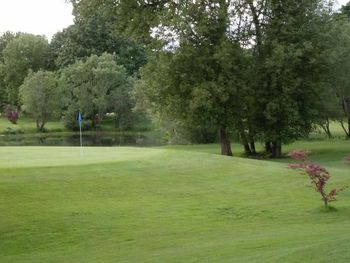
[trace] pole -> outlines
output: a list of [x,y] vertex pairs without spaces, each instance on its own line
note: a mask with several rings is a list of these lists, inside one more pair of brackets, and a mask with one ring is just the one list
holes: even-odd
[[81,157],[83,156],[83,151],[82,136],[82,121],[79,121],[80,135],[80,143]]

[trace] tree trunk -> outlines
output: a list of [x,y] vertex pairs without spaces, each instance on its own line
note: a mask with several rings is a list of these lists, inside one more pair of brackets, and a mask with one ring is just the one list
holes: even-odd
[[[343,109],[345,114],[347,118],[347,128],[346,130],[347,138],[350,138],[350,99],[348,99],[344,97],[343,96],[342,103]],[[344,125],[343,128],[345,128]]]
[[40,126],[40,131],[43,131],[44,129],[45,122],[43,120]]
[[250,155],[252,154],[251,149],[249,144],[245,133],[243,133],[245,132],[241,130],[239,133],[239,135],[241,139],[242,143],[244,147],[244,150],[246,155]]
[[41,121],[38,119],[36,119],[36,125],[37,131],[43,132],[42,131],[44,130],[44,126],[46,122],[45,121]]
[[344,123],[343,120],[339,120],[339,122],[341,125],[343,130],[346,135],[346,138],[350,138],[350,135],[347,130],[345,126],[344,127]]
[[226,128],[221,128],[220,131],[221,150],[221,152],[222,155],[232,156],[232,152],[230,142],[229,136],[227,131]]
[[249,129],[248,134],[249,144],[252,155],[255,155],[256,153],[256,151],[255,142],[253,129],[250,126]]
[[320,124],[321,127],[324,131],[328,137],[328,138],[332,138],[332,135],[330,130],[330,126],[329,119],[328,121],[327,119],[325,124]]
[[251,146],[247,143],[242,144],[244,145],[244,146],[245,155],[249,155],[248,156],[252,154],[250,147]]
[[96,130],[99,122],[99,115],[97,114],[93,114],[92,120],[91,121],[92,127],[95,131]]
[[254,141],[250,141],[249,143],[251,152],[254,156],[256,154],[256,150],[255,143]]
[[271,148],[272,156],[270,157],[274,158],[278,158],[282,157],[282,146],[280,141],[275,141],[271,143]]
[[266,141],[268,142],[265,142],[265,152],[267,153],[271,153],[272,155],[272,146],[270,141]]

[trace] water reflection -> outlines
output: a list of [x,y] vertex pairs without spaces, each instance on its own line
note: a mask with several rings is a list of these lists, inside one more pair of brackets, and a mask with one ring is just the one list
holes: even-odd
[[[160,136],[142,133],[110,133],[106,134],[97,132],[83,135],[83,145],[86,146],[155,146],[164,145],[164,141],[160,140]],[[69,134],[53,134],[34,134],[0,135],[0,145],[3,146],[79,146],[80,144],[79,134],[75,133]]]

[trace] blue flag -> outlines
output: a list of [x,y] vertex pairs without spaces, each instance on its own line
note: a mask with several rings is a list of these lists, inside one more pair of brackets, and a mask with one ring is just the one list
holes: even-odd
[[79,112],[77,118],[77,122],[78,120],[79,124],[81,124],[83,120],[83,116],[81,112]]

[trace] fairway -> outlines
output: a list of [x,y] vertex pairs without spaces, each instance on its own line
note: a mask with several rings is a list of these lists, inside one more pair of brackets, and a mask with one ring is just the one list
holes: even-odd
[[[337,209],[325,210],[318,194],[312,189],[306,176],[286,168],[289,160],[272,161],[225,157],[211,153],[219,147],[213,145],[201,151],[191,146],[182,147],[136,148],[129,147],[85,148],[83,157],[78,147],[0,147],[0,262],[98,262],[102,263],[113,262],[350,262],[350,190],[339,194],[338,201],[331,204]],[[290,149],[303,147],[313,151],[312,159],[325,165],[332,175],[329,187],[350,185],[350,167],[343,163],[342,159],[350,150],[347,141],[325,141],[293,144]]]

